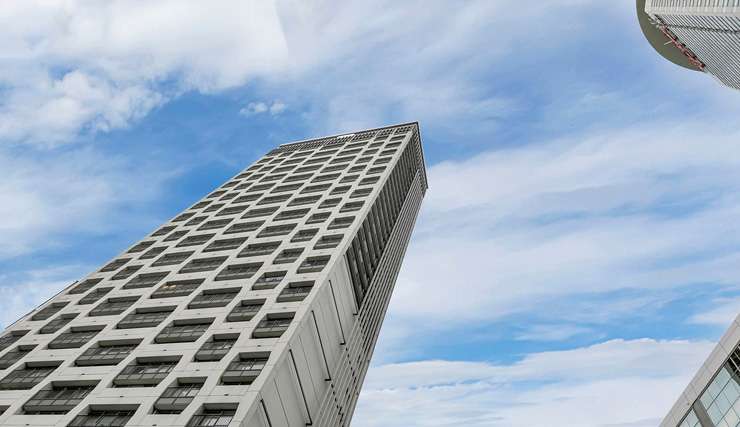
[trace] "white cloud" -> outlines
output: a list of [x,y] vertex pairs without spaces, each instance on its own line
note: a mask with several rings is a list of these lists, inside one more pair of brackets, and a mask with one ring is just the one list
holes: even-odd
[[251,102],[244,108],[240,109],[239,114],[247,117],[269,112],[269,114],[274,116],[280,114],[286,110],[287,106],[282,102],[277,100],[270,103],[262,101],[256,102]]
[[708,311],[695,314],[688,320],[693,323],[717,326],[723,328],[727,328],[733,322],[740,312],[740,298],[718,298],[710,301],[708,305],[710,307]]
[[0,181],[0,218],[4,218],[0,225],[0,259],[28,253],[40,246],[47,250],[66,243],[61,234],[75,234],[79,236],[88,233],[97,234],[111,229],[124,220],[125,215],[119,214],[120,208],[127,206],[131,203],[149,200],[159,193],[161,184],[178,171],[147,171],[140,163],[136,165],[114,158],[106,157],[91,150],[75,150],[57,154],[51,157],[24,153],[20,151],[8,152],[0,150],[0,168],[3,172],[3,177]]
[[359,426],[519,426],[580,427],[618,426],[653,427],[666,413],[711,348],[711,342],[628,340],[614,340],[578,349],[530,354],[522,360],[508,366],[484,362],[426,361],[381,365],[370,369],[353,422]]

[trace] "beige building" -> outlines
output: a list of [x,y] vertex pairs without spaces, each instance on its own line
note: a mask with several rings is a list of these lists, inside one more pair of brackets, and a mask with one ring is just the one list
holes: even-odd
[[652,46],[667,59],[686,68],[705,72],[713,76],[723,84],[740,90],[740,0],[637,0],[638,16],[642,29]]
[[427,183],[418,123],[406,124],[282,145],[96,271],[79,280],[6,329],[0,337],[0,426],[241,426],[245,427],[344,426],[349,425]]

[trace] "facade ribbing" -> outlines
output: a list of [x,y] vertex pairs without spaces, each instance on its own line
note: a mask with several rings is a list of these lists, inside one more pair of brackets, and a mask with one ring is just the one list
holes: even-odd
[[349,425],[427,184],[418,123],[406,124],[281,145],[98,270],[76,282],[7,328],[0,337],[0,424],[8,426],[229,426],[256,427]]

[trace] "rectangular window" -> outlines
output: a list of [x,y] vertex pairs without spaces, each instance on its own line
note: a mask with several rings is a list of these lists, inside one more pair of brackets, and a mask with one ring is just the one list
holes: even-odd
[[159,334],[155,337],[154,342],[159,344],[163,343],[184,342],[192,342],[197,340],[209,327],[213,323],[213,318],[207,319],[192,319],[176,320],[161,330]]
[[252,338],[278,338],[287,330],[294,316],[294,313],[270,313],[265,316],[258,324],[255,328],[252,334]]
[[262,299],[260,300],[244,300],[234,307],[234,308],[228,315],[226,319],[229,322],[249,321],[258,313],[266,301]]
[[253,231],[257,229],[264,224],[264,221],[257,221],[253,222],[235,223],[225,231],[224,234],[231,234],[249,232]]
[[341,199],[339,198],[331,198],[325,200],[319,205],[319,209],[323,209],[332,208],[336,206],[340,203]]
[[307,214],[311,210],[307,208],[303,208],[301,209],[286,210],[279,213],[274,219],[274,221],[280,221],[284,220],[301,218]]
[[174,265],[180,264],[192,255],[195,251],[184,251],[186,252],[169,253],[162,256],[155,261],[152,266],[156,267]]
[[208,361],[220,361],[230,350],[236,342],[239,334],[222,334],[218,335],[215,335],[209,340],[205,342],[195,354],[195,360],[199,362]]
[[185,266],[180,269],[179,273],[183,274],[187,273],[191,273],[209,271],[215,270],[217,268],[228,258],[224,256],[222,257],[199,258],[189,261]]
[[88,279],[81,282],[71,289],[67,294],[79,294],[84,293],[91,289],[97,284],[103,280],[99,278],[97,279]]
[[232,222],[233,218],[229,218],[225,219],[212,220],[205,223],[198,228],[199,231],[211,230],[216,229],[222,228]]
[[186,234],[187,234],[187,230],[179,230],[169,234],[163,241],[165,242],[174,241],[178,240]]
[[364,197],[368,195],[372,192],[372,188],[361,188],[351,193],[350,198],[359,198]]
[[211,205],[203,211],[206,212],[213,212],[218,210],[222,208],[225,204],[223,203],[217,203]]
[[20,345],[13,349],[3,354],[0,358],[0,370],[6,369],[10,367],[20,360],[26,355],[32,351],[36,346],[34,343],[29,345]]
[[192,217],[195,213],[193,212],[188,212],[181,214],[176,217],[171,221],[173,222],[181,222],[186,220]]
[[204,279],[192,279],[190,280],[185,280],[171,281],[167,282],[158,288],[150,297],[151,299],[160,298],[176,297],[183,296],[187,296],[200,286]]
[[94,326],[87,326],[73,327],[68,331],[58,335],[54,340],[50,341],[47,347],[50,349],[59,349],[78,348],[87,343],[99,333],[104,327],[103,325],[96,325]]
[[352,202],[349,202],[344,204],[340,210],[340,213],[357,211],[357,210],[361,209],[364,204],[364,201],[356,201]]
[[54,319],[49,322],[39,330],[38,334],[49,334],[54,333],[58,331],[65,326],[72,320],[80,314],[78,313],[71,313],[67,314],[62,314],[58,316]]
[[196,246],[201,245],[205,243],[215,236],[215,234],[203,234],[197,235],[190,236],[184,239],[177,244],[176,247],[181,247]]
[[89,409],[87,413],[78,415],[68,424],[68,427],[86,427],[95,426],[118,427],[124,427],[134,414],[137,408],[125,404],[122,409],[106,410]]
[[232,409],[223,409],[219,407],[221,405],[216,405],[216,407],[212,408],[206,405],[199,414],[194,415],[187,423],[187,427],[228,427],[231,423],[234,417],[236,408]]
[[332,184],[321,184],[319,185],[313,185],[305,187],[301,192],[302,194],[309,193],[322,192],[330,188]]
[[17,330],[4,334],[0,339],[0,351],[4,350],[16,342],[22,337],[30,331],[28,330]]
[[159,229],[152,234],[153,237],[161,236],[167,234],[176,228],[176,226],[164,226]]
[[337,235],[326,235],[321,237],[317,242],[313,248],[317,250],[324,249],[329,249],[337,247],[340,242],[343,239],[344,235],[339,234]]
[[292,224],[286,224],[266,227],[256,236],[260,238],[269,237],[280,236],[288,234],[298,225],[294,223]]
[[117,364],[124,360],[138,345],[141,340],[120,340],[118,341],[104,341],[98,342],[97,346],[90,347],[81,354],[75,361],[75,366],[112,366]]
[[249,194],[242,196],[241,196],[234,200],[232,203],[237,204],[241,204],[251,202],[256,200],[262,196],[262,193],[251,193],[253,194]]
[[131,296],[129,297],[125,297],[109,298],[108,300],[101,303],[89,312],[88,316],[94,317],[95,316],[102,316],[117,315],[122,313],[134,304],[138,300],[139,296]]
[[350,217],[343,217],[337,218],[332,221],[328,227],[328,229],[337,229],[346,228],[350,226],[356,217],[352,216]]
[[139,259],[150,259],[154,258],[158,256],[168,248],[166,246],[162,246],[160,247],[156,247],[149,250],[143,254],[141,255]]
[[123,318],[116,326],[119,329],[127,329],[153,327],[158,325],[168,317],[174,310],[176,306],[158,306],[154,307],[143,307],[137,309]]
[[138,358],[132,363],[126,366],[113,380],[114,387],[153,387],[159,384],[174,368],[177,364],[181,356],[167,356],[163,357],[156,357]]
[[266,272],[252,285],[252,290],[260,290],[271,289],[277,286],[283,279],[286,275],[288,271],[274,271],[270,272]]
[[35,321],[42,320],[46,320],[53,316],[70,303],[65,301],[66,302],[58,302],[52,303],[48,305],[42,309],[38,311],[32,316],[30,320]]
[[250,278],[258,271],[262,264],[263,263],[246,263],[242,264],[235,264],[229,265],[218,273],[214,280],[218,281],[225,280],[233,280]]
[[295,234],[291,240],[292,243],[298,242],[302,242],[311,240],[318,232],[318,228],[313,228],[311,229],[306,229],[300,230]]
[[294,183],[296,184],[291,184],[283,185],[276,187],[272,190],[272,193],[289,192],[296,190],[302,186],[302,184],[298,183]]
[[131,258],[120,258],[122,259],[117,259],[104,266],[100,271],[103,272],[109,272],[117,270],[131,260]]
[[319,272],[326,266],[330,258],[329,256],[318,256],[306,258],[303,262],[299,267],[297,271],[299,274]]
[[40,383],[62,363],[61,361],[54,361],[52,362],[28,362],[13,371],[0,381],[0,390],[28,390]]
[[277,297],[277,302],[281,303],[286,302],[294,302],[303,301],[309,294],[314,284],[314,281],[300,281],[296,282],[289,282]]
[[303,252],[304,248],[295,248],[293,249],[285,249],[273,260],[273,264],[278,264],[291,263],[297,260]]
[[110,287],[101,287],[103,288],[98,288],[91,291],[82,298],[81,298],[77,304],[80,305],[92,304],[92,303],[96,302],[111,291],[114,288]]
[[191,403],[202,387],[206,378],[200,377],[198,378],[180,378],[171,386],[166,388],[161,396],[155,401],[154,405],[155,413],[166,414],[179,414]]
[[247,247],[240,252],[236,257],[251,257],[268,255],[272,253],[280,246],[281,242],[278,241],[274,242],[269,242],[254,244],[247,245]]
[[50,389],[41,389],[23,405],[23,413],[28,415],[39,414],[66,414],[80,403],[95,387],[99,381],[84,381],[82,385],[78,382],[71,383],[59,382],[53,382]]
[[156,242],[154,241],[145,241],[137,244],[130,248],[127,252],[128,253],[133,253],[142,252]]
[[324,222],[328,217],[329,219],[330,213],[328,212],[321,212],[319,213],[313,214],[306,222],[306,224],[311,224],[320,223]]
[[203,252],[211,252],[227,250],[232,250],[236,249],[242,245],[247,240],[246,236],[241,238],[232,238],[226,239],[216,240],[204,249]]
[[228,207],[223,209],[217,213],[216,212],[216,216],[225,216],[238,214],[244,211],[249,206],[247,205],[236,205],[238,206],[234,206]]
[[221,383],[229,385],[247,385],[252,383],[257,378],[268,362],[269,357],[269,353],[241,353],[237,358],[230,363],[221,377]]
[[197,309],[219,307],[226,306],[238,293],[241,288],[223,288],[221,289],[209,289],[205,290],[194,298],[188,305],[188,309]]
[[121,280],[126,279],[135,273],[144,266],[142,265],[132,265],[124,268],[112,276],[110,280]]
[[261,205],[276,203],[281,203],[289,199],[290,198],[290,194],[283,194],[279,195],[266,197],[261,200],[256,204]]
[[170,273],[168,272],[161,272],[157,273],[146,273],[140,274],[135,277],[124,285],[122,289],[134,289],[151,287],[157,284],[165,277]]
[[242,217],[244,219],[250,218],[254,218],[268,216],[274,213],[278,209],[278,205],[273,207],[263,208],[257,209],[253,209],[246,212]]

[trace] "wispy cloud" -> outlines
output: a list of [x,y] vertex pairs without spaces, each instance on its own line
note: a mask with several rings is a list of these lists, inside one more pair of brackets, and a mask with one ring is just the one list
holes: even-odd
[[284,103],[278,100],[275,100],[270,103],[261,101],[257,102],[251,102],[247,104],[244,108],[240,109],[239,114],[248,117],[264,113],[268,113],[273,116],[278,115],[284,112],[287,107]]

